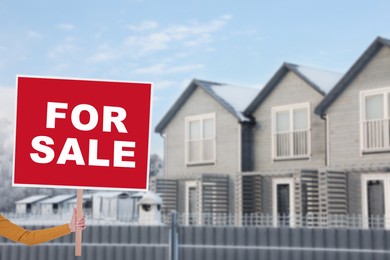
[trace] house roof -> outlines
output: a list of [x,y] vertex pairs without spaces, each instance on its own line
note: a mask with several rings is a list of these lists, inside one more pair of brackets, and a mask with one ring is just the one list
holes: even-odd
[[104,191],[102,192],[97,192],[93,194],[93,196],[109,198],[111,198],[119,196],[123,194],[128,194],[127,192],[113,191]]
[[154,132],[162,133],[165,128],[173,118],[179,110],[185,103],[195,90],[199,87],[201,88],[208,94],[241,122],[250,121],[250,119],[242,113],[246,107],[253,99],[259,91],[259,89],[244,87],[230,85],[226,84],[194,79],[185,90],[157,125]]
[[325,95],[340,79],[342,77],[342,73],[325,70],[289,63],[284,63],[277,71],[264,87],[262,90],[244,111],[246,115],[253,113],[257,108],[268,96],[283,78],[288,72],[292,72],[299,77],[314,89],[320,93],[321,95]]
[[381,37],[377,37],[374,41],[358,59],[345,74],[341,79],[335,86],[328,94],[319,104],[316,108],[315,113],[319,115],[323,115],[327,109],[340,95],[348,86],[367,64],[378,52],[384,45],[390,48],[390,40]]
[[73,198],[75,197],[75,195],[65,194],[61,195],[58,195],[41,201],[38,203],[45,204],[49,204],[60,203]]
[[27,204],[37,202],[42,200],[48,197],[48,195],[33,195],[35,196],[30,196],[23,199],[15,202],[15,204]]
[[[92,199],[92,194],[84,194],[83,197],[83,201],[93,200]],[[66,203],[73,204],[73,203],[77,203],[77,197],[66,201]]]

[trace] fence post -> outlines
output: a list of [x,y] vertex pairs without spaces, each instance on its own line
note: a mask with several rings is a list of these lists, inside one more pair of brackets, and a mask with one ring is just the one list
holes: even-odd
[[171,223],[169,245],[169,260],[178,260],[178,228],[177,213],[176,211],[172,211],[171,214]]

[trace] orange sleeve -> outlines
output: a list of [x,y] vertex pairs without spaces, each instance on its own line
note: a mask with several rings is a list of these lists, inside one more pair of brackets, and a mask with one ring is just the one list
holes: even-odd
[[43,243],[60,237],[66,235],[70,233],[69,225],[67,224],[49,228],[31,231],[32,230],[27,230],[13,223],[6,218],[0,214],[0,235],[9,239],[15,242],[22,243],[28,245],[33,245]]

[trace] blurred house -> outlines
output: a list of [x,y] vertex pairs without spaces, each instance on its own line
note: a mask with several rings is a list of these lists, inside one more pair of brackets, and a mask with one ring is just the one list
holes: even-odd
[[166,213],[172,210],[187,214],[191,223],[191,214],[198,213],[210,213],[219,214],[234,213],[236,196],[235,191],[237,174],[248,167],[248,162],[250,150],[250,138],[252,121],[251,117],[244,115],[243,111],[254,98],[260,89],[242,87],[194,79],[157,125],[155,131],[164,137],[165,153],[164,152],[165,162],[164,177],[159,177],[152,179],[152,189],[163,198],[162,213]]
[[131,194],[127,192],[113,191],[104,191],[100,192],[93,193],[92,200],[93,210],[92,214],[94,219],[101,219],[114,220],[129,221],[133,218],[132,214],[134,211],[134,201],[131,197]]
[[47,196],[49,195],[34,195],[15,202],[16,209],[16,213],[19,214],[37,214],[39,211],[39,206],[38,202],[39,202],[49,197]]
[[[191,219],[191,214],[268,214],[274,216],[274,225],[298,226],[303,216],[315,216],[359,214],[368,227],[374,217],[381,217],[379,224],[390,229],[390,65],[390,40],[378,37],[364,52],[345,74],[288,63],[281,66],[262,89],[251,89],[194,79],[157,125],[155,129],[164,139],[165,175],[151,179],[151,188],[163,198],[162,213],[175,210],[188,216],[187,223],[196,222],[200,219]],[[283,216],[284,223],[279,222],[278,216]]]
[[55,214],[65,211],[63,210],[68,210],[68,208],[65,202],[76,197],[76,195],[71,195],[67,194],[65,195],[59,195],[49,198],[43,200],[38,202],[40,214],[44,214],[42,215],[49,214]]
[[[83,208],[83,212],[85,215],[89,215],[92,214],[93,204],[93,194],[83,194],[83,203],[82,201]],[[65,204],[65,208],[68,208],[70,212],[71,210],[72,212],[73,208],[77,208],[77,197],[73,198],[64,202]]]

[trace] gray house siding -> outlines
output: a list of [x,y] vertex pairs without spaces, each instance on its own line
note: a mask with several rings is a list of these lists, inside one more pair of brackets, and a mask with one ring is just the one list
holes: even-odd
[[[309,168],[325,166],[325,125],[323,120],[318,116],[313,113],[315,107],[324,97],[320,94],[300,78],[293,73],[289,72],[286,75],[253,114],[258,124],[254,131],[254,169],[256,172],[282,169],[301,168],[309,167]],[[289,105],[308,102],[310,102],[311,140],[311,159],[293,160],[273,161],[272,156],[272,143],[271,139],[272,129],[272,118],[271,111],[272,107]]]
[[[240,170],[240,153],[241,149],[240,145],[241,139],[240,130],[241,126],[236,118],[217,102],[212,98],[201,88],[197,88],[180,109],[165,129],[165,173],[166,177],[190,178],[197,175],[207,173],[227,174],[231,176],[229,182],[229,190],[234,191],[235,183],[235,176]],[[215,164],[199,165],[186,165],[185,158],[185,118],[188,116],[207,114],[210,113],[215,113],[216,140],[216,160]],[[184,200],[179,198],[184,198],[184,183],[179,183],[179,195],[178,210],[182,212],[184,209]],[[235,196],[234,192],[229,192],[229,211],[234,212],[234,202]]]
[[382,48],[356,77],[347,88],[334,102],[329,108],[327,112],[329,117],[328,121],[329,125],[329,142],[330,166],[350,165],[370,163],[381,163],[389,160],[390,153],[377,153],[365,154],[361,156],[360,151],[360,128],[359,124],[360,118],[360,91],[386,87],[390,87],[390,48],[386,47]]
[[361,182],[361,173],[351,172],[348,175],[348,210],[349,214],[362,214],[362,207],[361,203],[362,199]]
[[[200,88],[197,88],[191,96],[178,112],[165,129],[165,135],[166,152],[165,156],[166,168],[165,168],[167,176],[189,175],[199,173],[218,173],[225,172],[233,175],[239,171],[239,153],[240,149],[239,144],[239,124],[236,118]],[[216,137],[216,163],[212,165],[207,165],[185,166],[185,119],[187,116],[200,115],[210,113],[215,113]]]
[[326,112],[328,118],[329,138],[329,166],[336,169],[341,169],[345,168],[348,173],[348,214],[362,214],[362,174],[366,175],[372,173],[386,173],[382,170],[374,169],[376,167],[384,166],[389,164],[390,152],[376,153],[362,153],[360,149],[360,113],[361,109],[360,98],[360,92],[368,90],[390,87],[390,48],[384,45],[367,63],[338,97],[328,108]]

